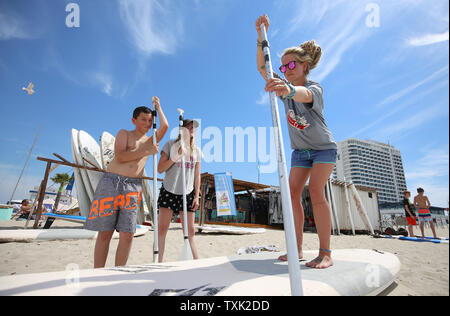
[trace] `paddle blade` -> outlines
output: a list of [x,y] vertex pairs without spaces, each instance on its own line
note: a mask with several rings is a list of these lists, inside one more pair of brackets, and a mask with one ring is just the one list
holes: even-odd
[[185,239],[179,259],[179,261],[184,261],[193,260],[192,252],[190,246],[189,241],[186,239]]

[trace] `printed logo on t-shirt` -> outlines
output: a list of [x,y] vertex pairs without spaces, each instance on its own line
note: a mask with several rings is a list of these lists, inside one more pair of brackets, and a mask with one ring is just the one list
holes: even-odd
[[[194,157],[190,156],[187,160],[185,155],[185,168],[188,169],[194,169],[195,167],[195,162]],[[177,162],[177,167],[179,168],[183,167],[182,166],[181,160]],[[189,158],[189,162],[188,160]]]
[[300,117],[299,115],[295,115],[294,111],[293,110],[289,110],[287,114],[287,120],[289,124],[299,130],[303,130],[309,127],[310,125],[305,118],[306,117]]

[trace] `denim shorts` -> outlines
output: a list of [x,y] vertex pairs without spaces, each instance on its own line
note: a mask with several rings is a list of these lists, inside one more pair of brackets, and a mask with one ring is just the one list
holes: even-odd
[[142,198],[142,179],[131,178],[109,173],[105,173],[99,183],[95,192],[89,215],[85,223],[85,229],[96,231],[110,231],[114,230],[121,232],[136,233],[137,215]]
[[308,149],[306,150],[294,150],[292,154],[291,163],[291,167],[310,168],[315,164],[319,163],[330,164],[336,164],[337,154],[337,149],[321,150],[316,150]]

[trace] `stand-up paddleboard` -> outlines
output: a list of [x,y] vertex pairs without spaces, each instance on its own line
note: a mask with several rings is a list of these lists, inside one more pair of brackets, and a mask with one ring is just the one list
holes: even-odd
[[51,213],[45,213],[44,216],[51,218],[65,220],[78,223],[84,223],[86,220],[86,216],[66,215]]
[[[60,240],[83,239],[96,239],[97,235],[97,232],[83,229],[47,229],[31,230],[0,230],[0,243],[9,242],[24,242],[43,241]],[[144,226],[136,227],[136,233],[133,235],[136,237],[143,235],[150,230]],[[114,232],[113,236],[114,240],[119,238],[119,232]]]
[[450,242],[447,240],[434,239],[430,239],[424,238],[426,239],[415,237],[414,237],[396,236],[393,236],[401,240],[411,241],[420,242],[425,242],[440,243],[447,244]]
[[447,240],[448,242],[449,238],[443,237],[436,237],[438,238],[430,237],[427,236],[424,238],[428,239],[443,240]]
[[[87,180],[84,180],[82,170],[77,168],[73,168],[74,172],[75,183],[77,192],[77,197],[80,210],[80,216],[88,216],[90,209],[91,203],[91,199],[87,191],[86,184],[85,186],[84,181],[88,181],[86,173],[85,178]],[[81,164],[79,160],[80,158],[78,142],[78,130],[72,128],[71,135],[71,139],[72,155],[73,163],[79,165]]]
[[424,238],[414,237],[396,236],[386,235],[374,235],[375,238],[380,238],[395,239],[407,241],[420,242],[425,242],[436,243],[436,244],[440,243],[445,244],[449,244],[449,240],[441,239],[427,238],[429,237]]
[[257,234],[265,233],[267,229],[261,228],[250,228],[246,227],[226,226],[209,226],[211,225],[203,226],[198,226],[196,225],[195,227],[198,231],[203,232],[219,233],[228,234],[238,235]]
[[[202,259],[198,260],[90,270],[81,270],[8,276],[0,278],[0,296],[23,295],[39,295],[52,296],[56,295],[85,296],[98,295],[111,296],[115,295],[152,296],[283,296],[291,294],[287,262],[278,261],[279,252]],[[305,295],[311,296],[326,295],[355,296],[378,295],[393,283],[401,267],[400,261],[395,255],[372,250],[350,249],[350,250],[333,250],[334,266],[327,269],[317,269],[307,268],[303,262],[299,264],[302,271],[302,283]],[[304,251],[307,260],[312,259],[317,255],[317,251]]]
[[[115,137],[111,134],[105,131],[102,135],[100,139],[100,150],[101,162],[104,170],[115,157]],[[147,180],[143,180],[142,184],[144,199],[151,217],[152,213],[151,209],[152,201],[150,187]],[[140,207],[139,212],[138,219],[138,223],[143,223],[145,220],[145,214],[144,209]],[[145,177],[147,176],[144,170],[143,176]]]
[[115,137],[111,134],[105,131],[104,131],[101,136],[100,140],[101,158],[102,165],[104,170],[106,170],[110,162],[114,159],[115,155],[115,149],[114,151],[115,141]]
[[[86,132],[81,130],[78,135],[79,147],[80,153],[82,158],[84,158],[81,164],[88,167],[92,167],[94,166],[102,170],[101,160],[100,147],[93,137]],[[89,180],[92,189],[94,193],[104,173],[88,170],[86,169]],[[85,159],[92,163],[92,165],[85,161]]]

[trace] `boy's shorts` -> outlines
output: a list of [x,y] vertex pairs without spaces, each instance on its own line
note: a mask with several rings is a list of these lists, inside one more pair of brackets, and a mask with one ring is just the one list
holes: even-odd
[[137,214],[142,198],[142,180],[109,173],[105,173],[99,183],[95,192],[93,202],[87,219],[85,225],[85,229],[96,231],[110,231],[114,230],[121,232],[136,233],[136,228]]
[[415,218],[411,217],[407,216],[409,217],[406,217],[406,218],[408,225],[412,225],[413,226],[417,225],[417,222]]
[[336,164],[337,153],[337,149],[321,150],[316,150],[309,149],[305,150],[294,150],[292,154],[291,161],[291,167],[310,168],[315,164],[319,163],[332,164]]
[[[158,208],[166,208],[172,210],[176,214],[183,210],[183,195],[177,195],[172,193],[168,191],[162,186],[161,187],[158,199]],[[193,202],[195,194],[195,189],[191,193],[186,195],[187,205],[187,212],[196,212],[190,208]]]
[[431,213],[429,209],[419,209],[418,212],[419,218],[419,222],[431,222],[433,221]]

